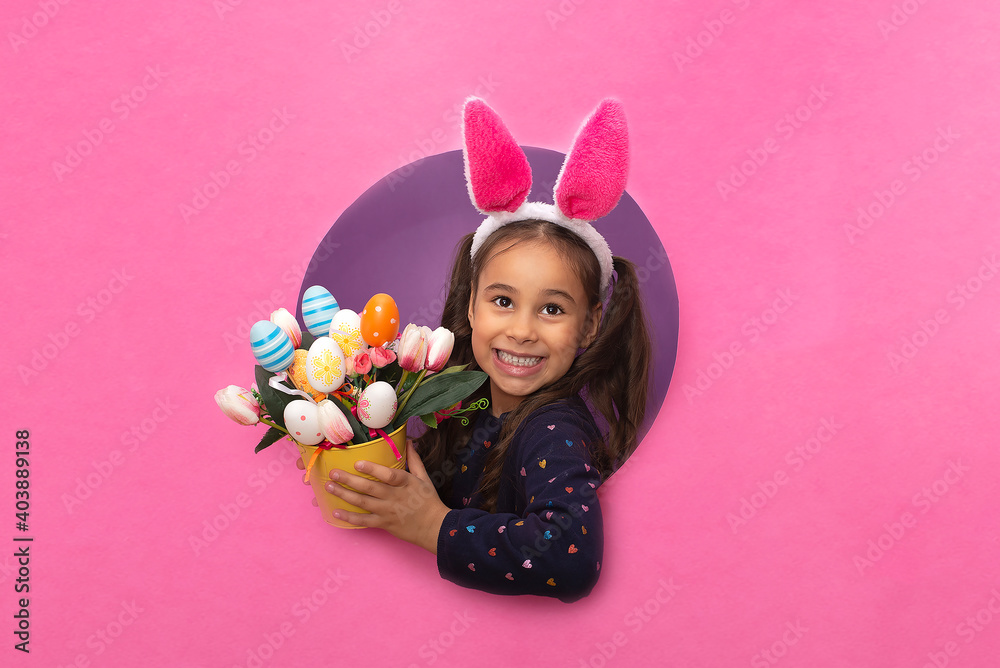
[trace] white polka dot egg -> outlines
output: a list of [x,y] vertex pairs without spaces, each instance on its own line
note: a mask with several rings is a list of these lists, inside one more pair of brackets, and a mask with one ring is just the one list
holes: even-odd
[[284,411],[284,421],[287,430],[294,440],[303,445],[315,445],[321,442],[324,438],[320,429],[318,412],[316,404],[305,400],[295,400],[288,403]]

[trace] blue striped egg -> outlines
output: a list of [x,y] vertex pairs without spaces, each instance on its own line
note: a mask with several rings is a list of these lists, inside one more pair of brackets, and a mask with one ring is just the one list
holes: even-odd
[[282,329],[272,322],[265,320],[255,322],[250,331],[251,352],[263,368],[271,372],[285,371],[294,362],[294,349],[291,341]]
[[333,318],[340,310],[339,304],[329,291],[321,286],[315,285],[308,288],[303,295],[302,306],[303,320],[309,332],[316,337],[327,335]]

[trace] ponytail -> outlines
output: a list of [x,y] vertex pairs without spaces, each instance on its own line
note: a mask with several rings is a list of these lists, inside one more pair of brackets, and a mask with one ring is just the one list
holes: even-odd
[[[454,333],[455,342],[448,365],[468,364],[468,370],[479,369],[472,351],[471,340],[472,332],[467,313],[471,294],[472,274],[470,255],[474,235],[470,233],[464,236],[458,244],[452,267],[447,296],[440,324]],[[446,501],[450,494],[451,482],[455,472],[451,460],[458,448],[463,447],[471,434],[471,425],[463,425],[458,419],[446,419],[435,429],[430,429],[415,441],[422,461],[442,500]],[[480,398],[489,396],[489,382],[486,382],[462,404],[465,405]]]
[[617,256],[613,258],[613,268],[617,277],[596,339],[576,361],[575,365],[580,367],[579,372],[574,375],[573,392],[585,391],[589,400],[609,424],[610,433],[607,445],[612,470],[601,470],[608,475],[623,463],[636,448],[638,432],[644,418],[652,353],[652,346],[634,263]]

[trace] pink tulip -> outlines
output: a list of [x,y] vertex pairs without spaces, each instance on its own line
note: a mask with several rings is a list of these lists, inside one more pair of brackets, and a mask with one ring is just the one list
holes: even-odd
[[302,341],[302,336],[301,329],[296,319],[285,308],[279,308],[271,313],[270,317],[270,321],[279,327],[288,336],[292,343],[292,348],[298,348]]
[[341,410],[329,398],[318,403],[317,409],[320,431],[329,442],[335,444],[341,444],[351,440],[354,434],[349,422]]
[[454,346],[455,340],[454,334],[449,330],[443,327],[439,327],[432,332],[428,339],[428,348],[426,364],[426,369],[431,372],[437,372],[442,370],[445,366],[450,356]]
[[369,349],[368,353],[371,359],[373,366],[377,368],[382,368],[395,361],[396,359],[396,353],[383,347],[376,346]]
[[414,372],[421,371],[424,367],[427,349],[426,334],[423,329],[411,323],[407,325],[397,345],[398,355],[398,361],[401,368],[407,371]]
[[242,425],[250,426],[259,422],[260,407],[250,390],[234,385],[230,385],[215,394],[215,399],[220,408],[227,417]]
[[356,373],[360,375],[364,375],[370,371],[372,367],[372,363],[369,354],[367,350],[362,350],[355,354],[353,361],[353,366]]

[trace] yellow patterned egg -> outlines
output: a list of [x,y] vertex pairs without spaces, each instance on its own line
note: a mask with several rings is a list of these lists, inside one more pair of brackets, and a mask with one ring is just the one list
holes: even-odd
[[351,309],[341,309],[334,317],[330,325],[329,335],[339,346],[345,356],[350,357],[356,354],[365,344],[361,334],[361,325],[360,316]]
[[322,392],[332,392],[340,388],[344,382],[346,371],[346,365],[344,355],[337,343],[329,337],[318,337],[309,349],[306,359],[306,376],[311,387]]
[[301,349],[294,350],[294,361],[288,370],[288,374],[296,388],[310,394],[317,402],[321,401],[326,398],[326,394],[316,390],[310,385],[307,375],[307,361],[308,351]]

